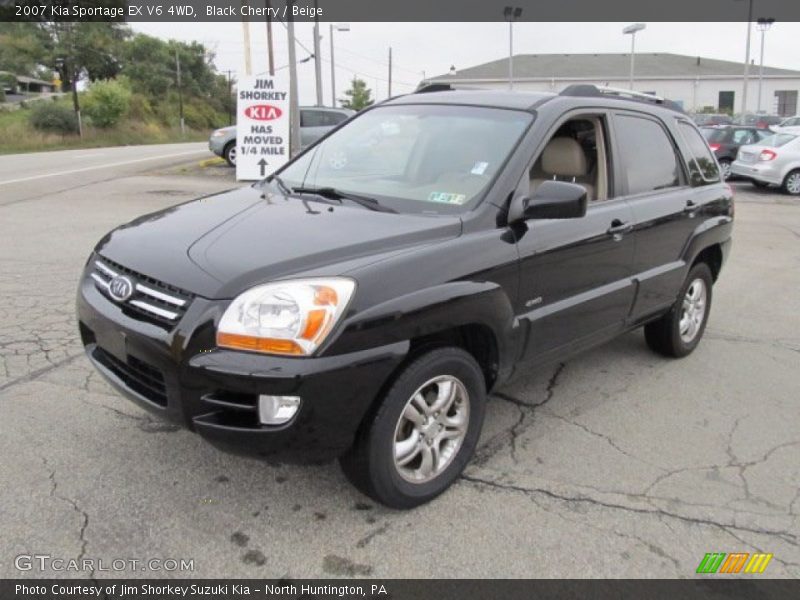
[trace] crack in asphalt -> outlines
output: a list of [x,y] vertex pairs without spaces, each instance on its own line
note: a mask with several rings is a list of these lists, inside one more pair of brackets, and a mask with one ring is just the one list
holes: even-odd
[[37,379],[53,370],[68,364],[74,361],[85,354],[81,352],[63,358],[46,366],[33,371],[6,382],[0,385],[0,393],[4,392],[9,389],[18,385],[30,382]]
[[[40,457],[46,469],[49,473],[48,478],[51,484],[49,496],[57,499],[70,505],[73,509],[81,518],[81,525],[78,538],[80,543],[80,551],[77,558],[78,564],[82,564],[82,560],[86,555],[88,541],[86,537],[86,532],[89,525],[89,516],[87,512],[79,506],[76,501],[58,493],[58,483],[56,479],[56,473],[55,469],[51,468],[45,457]],[[90,579],[94,580],[95,576],[95,569],[93,561],[90,573]]]
[[709,519],[688,516],[672,512],[653,506],[653,510],[628,506],[621,504],[604,501],[587,496],[572,496],[561,494],[545,488],[530,488],[519,485],[502,483],[470,475],[462,474],[460,479],[476,485],[481,485],[510,492],[520,493],[528,496],[536,494],[544,496],[554,500],[570,503],[582,503],[598,507],[635,513],[650,516],[671,518],[699,526],[703,525],[718,528],[726,532],[730,529],[756,534],[776,537],[795,547],[800,547],[797,535],[786,531],[755,528],[733,523],[722,523]]

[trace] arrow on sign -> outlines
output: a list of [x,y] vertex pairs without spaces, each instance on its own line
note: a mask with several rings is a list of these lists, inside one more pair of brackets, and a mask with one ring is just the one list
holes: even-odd
[[263,157],[257,164],[259,165],[260,169],[260,176],[264,177],[265,173],[265,169],[268,164],[266,160]]

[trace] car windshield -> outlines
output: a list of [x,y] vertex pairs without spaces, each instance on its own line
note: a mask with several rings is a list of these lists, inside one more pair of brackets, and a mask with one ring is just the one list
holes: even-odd
[[319,189],[332,188],[344,194],[358,194],[372,198],[399,212],[460,213],[472,208],[479,200],[533,119],[533,114],[523,111],[456,105],[398,105],[377,107],[353,119],[278,173],[287,188]]
[[783,133],[778,133],[765,138],[755,145],[774,147],[780,147],[788,143],[797,138],[797,136],[795,135]]

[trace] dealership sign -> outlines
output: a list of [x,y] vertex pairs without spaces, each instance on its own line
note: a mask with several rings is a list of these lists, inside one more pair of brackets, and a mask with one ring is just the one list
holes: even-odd
[[288,82],[279,77],[243,76],[239,78],[237,94],[237,134],[236,175],[238,180],[258,180],[270,174],[287,162],[289,157],[289,119]]

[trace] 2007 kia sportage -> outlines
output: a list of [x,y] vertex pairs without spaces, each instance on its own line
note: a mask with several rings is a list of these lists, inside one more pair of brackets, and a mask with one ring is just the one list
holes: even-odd
[[90,257],[77,295],[80,331],[89,359],[114,386],[143,407],[189,428],[220,447],[256,455],[311,460],[338,457],[348,477],[361,490],[389,506],[407,508],[430,500],[449,486],[473,455],[481,429],[488,392],[531,364],[561,359],[643,325],[648,345],[663,354],[680,358],[699,344],[709,315],[713,287],[730,246],[734,205],[730,188],[720,181],[718,165],[695,125],[668,100],[587,86],[573,86],[558,94],[455,90],[434,86],[362,111],[260,184],[178,205],[134,220],[103,237]]

